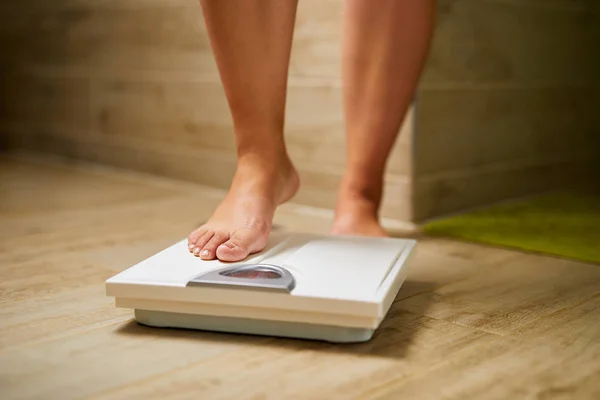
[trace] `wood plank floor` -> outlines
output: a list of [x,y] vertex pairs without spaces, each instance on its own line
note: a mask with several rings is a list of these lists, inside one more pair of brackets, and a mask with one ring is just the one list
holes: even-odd
[[[175,182],[97,168],[62,165],[6,155],[0,159],[0,399],[134,399],[138,398],[215,399],[523,399],[600,399],[600,266],[444,240],[420,238],[414,269],[373,341],[358,345],[338,345],[296,340],[146,328],[133,323],[131,311],[116,309],[104,292],[104,279],[186,236],[187,232],[208,217],[223,193]],[[275,222],[284,229],[326,233],[331,216],[288,204],[279,211]]]

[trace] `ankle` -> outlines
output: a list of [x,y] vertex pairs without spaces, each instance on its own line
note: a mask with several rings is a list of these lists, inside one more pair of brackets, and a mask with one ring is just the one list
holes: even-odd
[[258,162],[276,165],[285,162],[289,161],[289,159],[286,146],[284,141],[276,137],[261,138],[259,134],[254,141],[253,140],[249,143],[238,142],[237,149],[237,156],[238,162],[249,162],[254,163]]
[[351,217],[349,218],[360,217],[367,217],[375,219],[379,219],[379,204],[374,200],[360,196],[352,196],[346,195],[339,198],[336,209],[336,219],[344,218]]
[[237,161],[238,171],[243,171],[247,170],[254,173],[258,173],[265,176],[270,177],[274,175],[285,174],[294,169],[285,149],[279,150],[265,148],[260,150],[243,152],[242,154],[238,154]]
[[339,194],[339,205],[352,204],[366,210],[370,210],[374,215],[378,214],[383,192],[383,182],[381,182],[365,179],[355,177],[344,179],[340,187]]
[[289,200],[296,194],[300,184],[300,179],[298,174],[285,149],[272,151],[267,148],[260,151],[252,151],[239,155],[237,161],[237,169],[234,178],[233,186],[247,190],[262,192],[268,196],[273,196],[276,203],[280,204]]

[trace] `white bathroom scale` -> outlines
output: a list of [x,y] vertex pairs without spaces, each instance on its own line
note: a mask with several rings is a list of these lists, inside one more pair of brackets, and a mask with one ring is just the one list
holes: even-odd
[[410,257],[416,244],[414,240],[382,238],[318,235],[295,233],[271,234],[267,248],[238,263],[225,263],[217,260],[205,261],[193,256],[188,250],[187,240],[183,240],[112,277],[106,281],[107,295],[115,298],[116,307],[133,309],[137,321],[144,325],[165,328],[179,328],[247,334],[277,336],[339,342],[361,342],[370,340],[386,315],[407,275]]

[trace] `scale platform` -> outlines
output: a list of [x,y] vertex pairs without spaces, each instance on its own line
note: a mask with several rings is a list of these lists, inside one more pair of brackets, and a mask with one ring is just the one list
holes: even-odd
[[217,260],[205,261],[189,253],[185,239],[112,277],[106,281],[107,295],[115,298],[116,307],[135,309],[135,318],[140,324],[164,328],[178,328],[319,340],[333,342],[361,342],[370,340],[384,318],[406,277],[416,241],[405,239],[318,235],[295,233],[272,233],[266,249],[238,263],[225,263]]

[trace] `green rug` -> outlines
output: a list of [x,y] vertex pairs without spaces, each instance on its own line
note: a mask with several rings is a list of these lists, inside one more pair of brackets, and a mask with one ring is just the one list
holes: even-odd
[[424,228],[426,234],[437,236],[444,236],[486,244],[513,248],[594,263],[600,263],[600,194],[592,192],[575,191],[551,194],[513,203],[494,206],[486,209],[430,222]]

